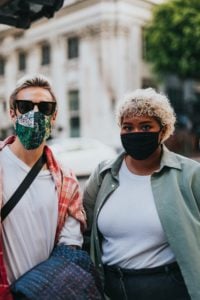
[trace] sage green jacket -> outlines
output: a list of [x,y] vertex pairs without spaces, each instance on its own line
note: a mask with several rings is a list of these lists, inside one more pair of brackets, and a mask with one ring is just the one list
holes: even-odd
[[[169,243],[179,265],[187,287],[192,300],[200,300],[200,164],[197,162],[172,152],[163,145],[163,156],[162,154],[160,169],[151,176],[151,184],[157,210],[164,230]],[[115,159],[117,160],[101,162],[90,177],[86,184],[83,200],[87,216],[88,228],[88,233],[90,236],[90,243],[91,256],[103,280],[103,267],[101,259],[101,235],[97,228],[97,220],[99,212],[104,203],[108,200],[111,194],[119,185],[118,172],[124,157],[124,152]]]

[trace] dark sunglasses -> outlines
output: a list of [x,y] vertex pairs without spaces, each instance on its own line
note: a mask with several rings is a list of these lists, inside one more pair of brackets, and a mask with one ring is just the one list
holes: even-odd
[[24,114],[34,109],[34,106],[37,105],[39,111],[44,114],[48,116],[52,115],[55,112],[56,108],[56,102],[40,101],[42,102],[36,103],[29,100],[15,100],[14,105],[15,110],[17,108],[20,113],[23,114]]

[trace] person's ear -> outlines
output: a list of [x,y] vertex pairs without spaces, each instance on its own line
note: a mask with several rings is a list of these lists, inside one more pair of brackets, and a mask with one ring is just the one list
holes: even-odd
[[53,114],[51,119],[54,124],[55,121],[57,116],[57,112],[56,110]]
[[16,113],[14,109],[12,108],[10,108],[10,114],[11,120],[13,120],[14,121],[16,117]]

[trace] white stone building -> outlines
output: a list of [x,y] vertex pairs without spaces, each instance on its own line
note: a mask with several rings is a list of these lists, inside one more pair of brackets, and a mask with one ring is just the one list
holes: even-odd
[[53,132],[55,136],[67,137],[72,136],[80,136],[97,138],[106,143],[118,145],[119,141],[117,126],[115,122],[114,110],[117,102],[128,91],[151,84],[151,75],[148,67],[143,60],[142,30],[144,25],[151,16],[151,7],[163,0],[67,0],[62,8],[53,19],[43,19],[34,23],[29,30],[14,29],[8,26],[0,25],[0,127],[2,136],[8,133],[8,129],[11,125],[8,115],[8,101],[9,95],[17,80],[25,74],[34,73],[42,73],[51,79],[58,98],[59,111],[57,121],[57,125]]

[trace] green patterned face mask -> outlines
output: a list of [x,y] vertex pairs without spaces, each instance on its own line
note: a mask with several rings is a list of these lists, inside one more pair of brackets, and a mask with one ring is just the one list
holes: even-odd
[[15,127],[16,134],[19,138],[21,142],[27,150],[35,149],[41,145],[43,141],[47,139],[50,135],[51,131],[51,116],[47,116],[40,112],[28,111],[30,112],[28,112],[17,117],[16,124],[16,129]]

